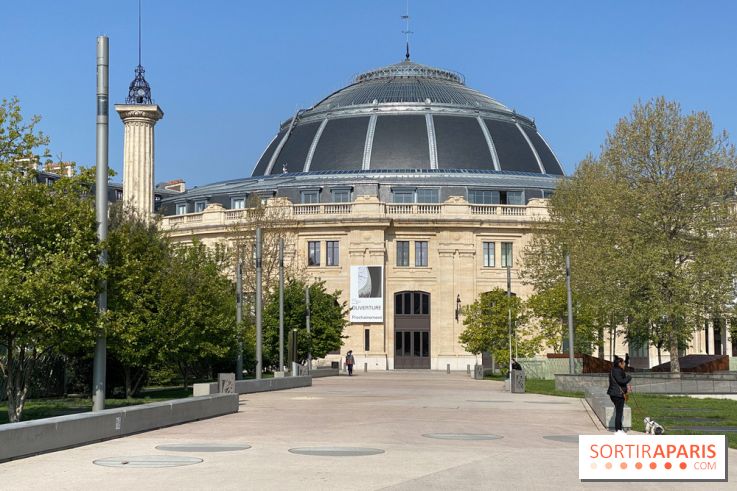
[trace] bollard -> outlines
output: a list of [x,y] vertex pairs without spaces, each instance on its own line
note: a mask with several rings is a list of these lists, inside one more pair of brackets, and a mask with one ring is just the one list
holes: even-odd
[[470,375],[471,373],[471,371],[470,364],[467,364],[467,374]]
[[447,374],[450,374],[450,364],[447,364],[446,366],[446,370]]
[[296,362],[292,362],[292,376],[298,376],[300,375],[299,370],[299,364]]
[[368,369],[368,363],[364,363],[364,373],[367,373]]

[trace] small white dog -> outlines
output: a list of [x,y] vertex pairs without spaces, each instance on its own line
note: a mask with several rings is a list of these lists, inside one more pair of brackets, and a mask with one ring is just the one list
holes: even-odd
[[664,427],[655,421],[648,417],[643,419],[645,426],[645,433],[653,435],[663,435],[665,430]]

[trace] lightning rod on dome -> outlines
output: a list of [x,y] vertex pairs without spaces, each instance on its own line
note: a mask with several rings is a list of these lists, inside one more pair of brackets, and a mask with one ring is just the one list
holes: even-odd
[[135,77],[129,87],[129,93],[126,99],[126,104],[152,104],[151,91],[150,87],[144,76],[145,71],[142,65],[142,32],[141,23],[142,1],[138,0],[138,64],[135,70]]
[[410,62],[409,36],[414,32],[410,30],[409,0],[406,0],[406,13],[400,17],[405,21],[405,29],[401,32],[405,35],[406,41],[406,49],[405,60]]

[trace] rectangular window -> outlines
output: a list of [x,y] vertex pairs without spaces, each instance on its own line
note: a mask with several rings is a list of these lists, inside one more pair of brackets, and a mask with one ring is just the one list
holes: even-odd
[[320,266],[320,241],[308,241],[308,266]]
[[414,203],[414,190],[393,190],[393,203]]
[[244,209],[246,201],[245,198],[232,198],[231,201],[231,208],[234,209]]
[[176,204],[176,214],[178,215],[182,215],[187,213],[187,204],[185,203],[178,203],[180,204]]
[[327,266],[339,266],[339,241],[326,241],[326,251],[327,255],[326,262]]
[[405,266],[403,267],[409,266],[409,241],[397,241],[397,260],[396,265],[399,266]]
[[319,203],[319,191],[315,190],[308,191],[301,191],[301,204],[312,204]]
[[495,267],[495,242],[483,242],[482,246],[483,252],[483,263],[484,267]]
[[428,241],[415,241],[415,266],[420,267],[428,267]]
[[468,190],[468,199],[469,203],[474,204],[500,204],[500,195],[498,191],[486,190]]
[[501,268],[513,267],[513,243],[509,242],[501,242]]
[[331,189],[332,198],[333,203],[344,203],[351,202],[351,193],[350,189]]
[[364,333],[364,351],[369,352],[370,350],[370,330],[365,328]]
[[522,191],[508,191],[506,194],[507,204],[512,205],[524,205],[523,199],[523,195]]
[[123,191],[121,190],[115,190],[115,194],[116,200],[120,201],[121,200],[123,199]]
[[417,189],[417,203],[439,203],[439,194],[437,189]]
[[206,201],[196,201],[194,205],[194,212],[197,213],[202,212],[205,210],[206,206]]

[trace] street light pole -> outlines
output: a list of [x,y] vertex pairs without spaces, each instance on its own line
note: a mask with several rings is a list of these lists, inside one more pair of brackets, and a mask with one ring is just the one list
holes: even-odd
[[243,350],[242,327],[242,306],[243,302],[242,287],[242,257],[240,247],[238,247],[238,254],[236,270],[236,321],[238,340],[238,345],[236,373],[236,379],[241,381],[243,374]]
[[509,345],[509,368],[510,392],[512,388],[511,384],[512,382],[511,376],[512,378],[512,320],[511,297],[511,266],[508,262],[507,269],[507,287],[508,309],[508,323]]
[[309,286],[307,286],[305,290],[306,310],[306,325],[308,340],[307,366],[307,373],[309,374],[311,371],[311,363],[312,359],[311,346],[311,322],[310,299],[310,295]]
[[[102,243],[107,240],[108,218],[108,151],[109,129],[109,40],[107,36],[97,36],[97,97],[96,132],[96,215],[98,240]],[[106,334],[104,328],[101,324],[97,331],[93,370],[93,411],[99,411],[105,409],[106,357]],[[107,310],[107,281],[103,278],[100,285],[97,304],[100,320]],[[100,265],[104,266],[107,262],[107,251],[103,249],[100,253],[99,260]]]
[[256,367],[256,379],[261,379],[263,367],[262,352],[262,343],[263,339],[262,330],[262,236],[262,232],[260,226],[256,230],[256,256],[255,260],[256,272],[256,297],[255,301],[256,305],[256,356],[257,360]]
[[284,239],[281,237],[279,244],[279,370],[284,371]]
[[573,324],[572,301],[571,281],[570,272],[570,254],[567,253],[565,258],[566,270],[567,305],[568,323],[568,332],[569,338],[568,342],[569,346],[569,374],[574,374],[575,369],[574,352],[574,328]]

